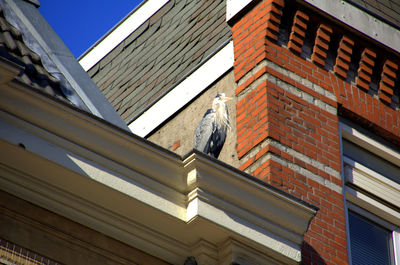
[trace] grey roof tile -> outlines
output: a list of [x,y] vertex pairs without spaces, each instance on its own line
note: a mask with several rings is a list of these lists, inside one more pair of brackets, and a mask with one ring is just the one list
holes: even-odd
[[22,82],[49,95],[71,104],[71,103],[64,94],[59,80],[53,76],[44,68],[39,55],[30,50],[26,45],[19,30],[10,24],[5,17],[3,11],[0,6],[0,57],[21,66],[21,70],[17,78]]
[[204,0],[187,1],[183,0],[170,1],[165,5],[147,21],[127,38],[114,50],[88,72],[124,120],[128,122],[146,106],[166,91],[176,82],[199,63],[203,59],[214,51],[223,43],[231,38],[231,31],[225,20],[225,0],[218,0],[214,1]]

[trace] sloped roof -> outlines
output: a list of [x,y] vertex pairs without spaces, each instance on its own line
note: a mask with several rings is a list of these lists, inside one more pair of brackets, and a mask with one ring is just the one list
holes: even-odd
[[201,0],[197,1],[171,0],[99,62],[88,71],[91,77],[124,120],[129,123],[141,110],[170,88],[174,84],[220,46],[231,38],[231,31],[225,20],[226,5],[224,0],[209,1]]
[[28,48],[23,41],[21,32],[7,21],[4,15],[2,8],[0,6],[0,57],[19,65],[22,69],[17,78],[24,83],[28,85],[66,102],[70,103],[62,91],[61,85],[59,80],[51,75],[43,66],[40,56]]
[[400,28],[400,1],[396,0],[346,0],[349,2],[368,11],[369,13],[378,17],[379,18],[383,18],[388,23]]

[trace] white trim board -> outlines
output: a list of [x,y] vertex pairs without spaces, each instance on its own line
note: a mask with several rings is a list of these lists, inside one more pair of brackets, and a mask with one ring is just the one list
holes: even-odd
[[226,20],[227,22],[233,18],[236,15],[243,9],[247,6],[253,1],[251,0],[240,0],[242,1],[234,0],[227,0],[226,5]]
[[164,121],[170,117],[199,94],[216,80],[233,67],[234,60],[233,47],[233,42],[231,41],[217,53],[213,56],[172,90],[164,96],[129,125],[130,130],[134,133],[142,137],[146,136]]
[[119,44],[139,27],[155,13],[166,4],[169,0],[147,0],[143,5],[138,8],[131,14],[126,18],[117,26],[104,36],[103,39],[96,44],[87,52],[80,58],[79,57],[79,62],[86,72],[87,71],[100,61],[100,60],[110,52]]
[[343,138],[348,140],[353,143],[354,143],[384,159],[387,160],[400,168],[400,153],[388,146],[368,136],[360,130],[346,124],[340,121],[340,128]]

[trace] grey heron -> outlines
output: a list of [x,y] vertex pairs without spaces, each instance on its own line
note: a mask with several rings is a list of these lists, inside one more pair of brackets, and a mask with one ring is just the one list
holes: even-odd
[[206,154],[209,154],[214,157],[218,158],[226,139],[227,129],[230,128],[229,115],[227,107],[225,102],[233,98],[226,97],[224,93],[218,93],[214,99],[212,104],[212,108],[206,111],[195,132],[194,143],[194,148]]

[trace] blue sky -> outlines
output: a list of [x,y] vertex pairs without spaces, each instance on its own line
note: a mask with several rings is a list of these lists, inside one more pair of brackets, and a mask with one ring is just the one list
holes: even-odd
[[141,0],[115,0],[111,1],[101,0],[40,0],[41,5],[39,10],[53,28],[62,39],[77,58],[89,48],[93,44],[137,6],[141,3]]

